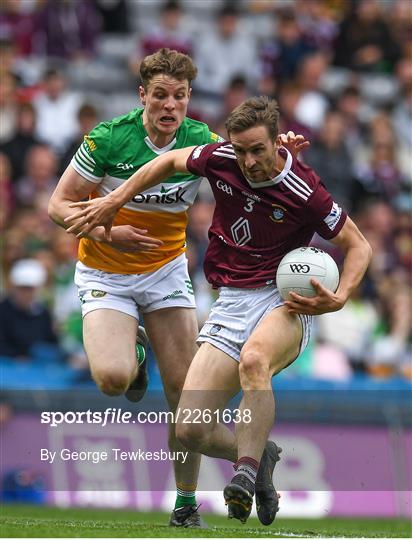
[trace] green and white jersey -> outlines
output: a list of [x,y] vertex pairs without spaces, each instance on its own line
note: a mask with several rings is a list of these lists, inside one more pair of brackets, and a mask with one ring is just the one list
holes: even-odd
[[[119,211],[114,225],[132,225],[138,228],[147,229],[150,236],[161,239],[164,243],[162,247],[152,252],[134,254],[122,253],[106,244],[87,239],[81,239],[79,250],[79,258],[86,266],[116,273],[143,273],[155,270],[176,257],[185,250],[185,231],[188,217],[187,210],[193,203],[200,185],[200,178],[188,172],[176,174],[166,179],[160,184],[138,194]],[[187,118],[183,121],[171,143],[165,147],[159,149],[150,141],[142,122],[143,109],[136,109],[128,114],[100,124],[87,135],[71,161],[73,168],[86,179],[96,184],[96,189],[92,196],[104,196],[118,187],[141,167],[159,155],[170,150],[205,144],[222,140],[219,136],[211,132],[206,124]]]

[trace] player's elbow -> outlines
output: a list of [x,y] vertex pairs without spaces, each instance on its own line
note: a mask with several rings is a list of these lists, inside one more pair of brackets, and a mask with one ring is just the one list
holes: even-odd
[[62,212],[61,209],[61,205],[56,197],[53,195],[50,200],[48,204],[48,214],[49,218],[57,224],[61,226],[63,225],[63,221],[64,217]]
[[359,256],[359,260],[365,261],[368,266],[373,256],[372,247],[368,241],[359,229],[350,219],[341,231],[338,236],[341,241],[336,244],[341,246],[344,251],[355,250]]
[[365,252],[367,256],[368,262],[368,266],[373,256],[373,250],[369,242],[364,238],[365,246]]
[[55,222],[57,222],[59,217],[58,209],[58,205],[57,204],[54,196],[52,196],[48,204],[48,215],[51,220]]
[[371,260],[373,255],[373,251],[371,246],[367,239],[361,234],[360,235],[358,239],[357,237],[357,246],[359,247],[365,258],[367,266],[368,266]]

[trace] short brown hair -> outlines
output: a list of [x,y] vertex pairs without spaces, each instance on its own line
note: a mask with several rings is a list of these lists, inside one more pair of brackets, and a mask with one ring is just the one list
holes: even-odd
[[276,101],[265,96],[253,97],[246,100],[242,104],[235,108],[229,116],[225,124],[228,134],[232,132],[238,133],[259,125],[263,125],[267,127],[271,139],[275,140],[278,134],[279,109]]
[[145,90],[152,79],[156,74],[164,74],[179,80],[188,80],[189,84],[197,77],[197,69],[192,60],[188,55],[166,48],[162,48],[153,54],[145,57],[140,66],[140,76]]

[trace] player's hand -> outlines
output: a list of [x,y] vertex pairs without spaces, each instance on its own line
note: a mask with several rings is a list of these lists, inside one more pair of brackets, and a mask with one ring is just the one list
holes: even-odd
[[302,135],[295,135],[294,131],[290,131],[286,134],[279,134],[281,144],[292,154],[295,159],[297,158],[300,152],[306,149],[310,146],[310,142]]
[[147,235],[147,230],[140,229],[130,225],[114,226],[111,231],[111,240],[109,243],[112,247],[121,251],[132,253],[144,251],[150,251],[159,248],[163,243],[161,240],[153,238]]
[[79,238],[89,234],[96,226],[104,226],[105,230],[105,239],[111,241],[111,231],[114,219],[118,209],[113,203],[108,196],[96,198],[90,200],[73,203],[68,206],[79,210],[70,216],[66,217],[64,221],[70,225],[66,232],[75,234]]
[[311,279],[311,283],[317,293],[315,297],[304,297],[294,292],[289,293],[291,300],[284,301],[289,313],[294,314],[319,315],[324,313],[336,311],[340,310],[345,303],[346,299],[343,299],[336,294],[322,286],[316,279]]

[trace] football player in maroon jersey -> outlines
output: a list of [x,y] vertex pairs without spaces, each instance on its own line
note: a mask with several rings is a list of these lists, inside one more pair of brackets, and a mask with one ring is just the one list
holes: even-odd
[[[235,435],[219,421],[214,413],[201,424],[177,422],[176,435],[188,449],[233,461],[236,475],[223,491],[230,515],[245,522],[250,514],[255,493],[258,517],[266,526],[272,522],[278,509],[278,496],[272,482],[272,474],[280,450],[267,438],[274,422],[275,405],[270,378],[294,361],[308,343],[313,316],[341,309],[364,275],[371,257],[371,248],[354,223],[332,198],[314,171],[299,162],[282,146],[278,134],[278,109],[275,101],[260,97],[247,100],[232,112],[226,123],[230,141],[168,152],[144,166],[123,185],[104,198],[75,204],[80,210],[71,218],[69,231],[85,235],[97,225],[105,225],[107,236],[117,210],[135,195],[174,173],[188,171],[208,178],[217,202],[209,234],[209,244],[204,263],[205,274],[210,283],[219,290],[219,297],[213,306],[208,320],[200,332],[198,340],[201,345],[189,369],[179,405],[180,409],[219,412],[241,387],[243,393]],[[345,258],[339,286],[336,292],[329,291],[316,280],[311,280],[317,294],[311,299],[292,293],[289,301],[282,300],[276,287],[276,269],[283,256],[291,250],[308,244],[315,232],[342,248]]]

